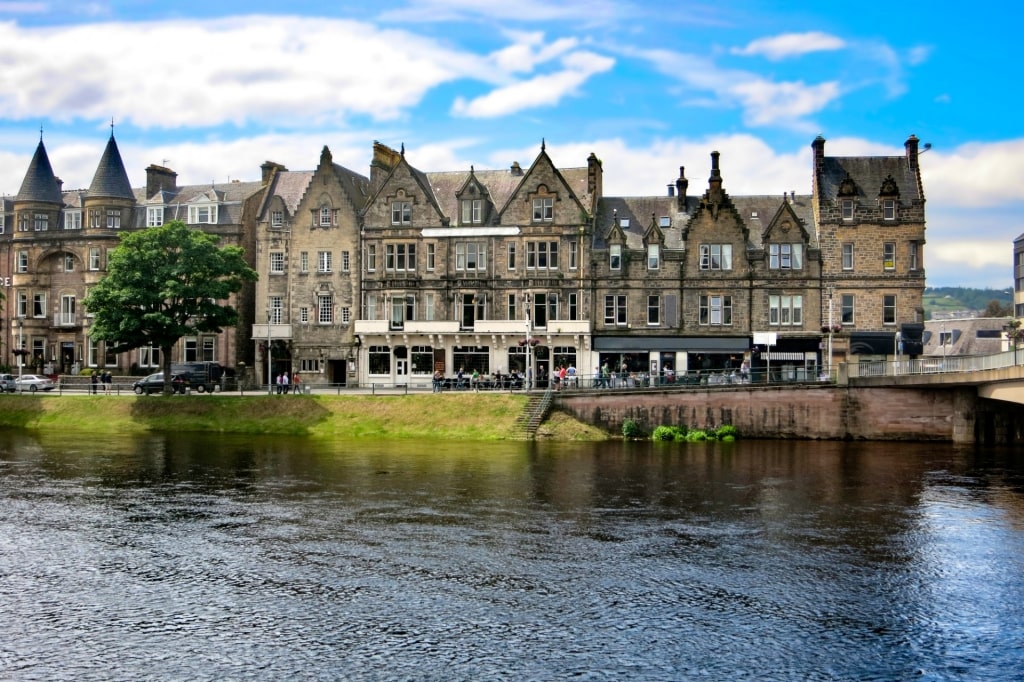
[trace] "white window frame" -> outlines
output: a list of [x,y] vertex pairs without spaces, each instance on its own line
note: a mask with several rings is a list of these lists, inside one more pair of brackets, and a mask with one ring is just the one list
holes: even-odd
[[396,225],[406,225],[411,224],[411,209],[412,203],[409,201],[394,201],[392,204],[392,215],[391,224]]
[[892,221],[896,220],[896,201],[893,199],[882,199],[882,208],[883,220],[888,221]]
[[189,206],[189,224],[216,224],[218,220],[218,206],[215,204],[198,204]]
[[456,242],[456,255],[455,270],[459,272],[487,272],[486,253],[486,242]]
[[840,294],[840,323],[843,325],[852,325],[856,323],[856,317],[855,313],[856,307],[856,298],[854,294]]
[[802,307],[803,299],[802,295],[769,295],[769,326],[803,326]]
[[647,326],[661,326],[661,297],[658,295],[647,295]]
[[553,222],[553,207],[554,197],[548,197],[537,197],[533,199],[533,215],[532,222]]
[[660,270],[660,244],[649,244],[647,248],[647,266],[648,270]]
[[853,270],[855,266],[855,247],[853,242],[846,242],[841,244],[841,266],[843,270]]
[[896,269],[896,242],[883,242],[883,269],[887,271],[892,271]]
[[106,209],[106,223],[107,229],[120,229],[121,225],[121,213],[120,209]]
[[273,295],[268,297],[268,308],[270,315],[269,324],[276,325],[282,324],[284,319],[284,300],[282,296],[278,295]]
[[[67,210],[65,213],[64,230],[78,230],[82,229],[82,215],[81,210]],[[2,215],[0,218],[0,233],[2,233],[3,221]]]
[[609,246],[609,268],[613,271],[620,271],[622,268],[622,245],[618,244],[613,244]]
[[605,295],[605,304],[604,321],[605,325],[616,326],[626,326],[628,322],[627,296],[618,294]]
[[377,256],[377,250],[375,244],[368,244],[366,247],[366,272],[376,272]]
[[29,261],[28,251],[22,250],[17,253],[16,273],[28,273]]
[[284,212],[281,210],[275,210],[271,212],[271,227],[275,228],[279,228],[283,226],[284,222]]
[[732,244],[700,244],[700,270],[732,271]]
[[270,274],[284,274],[285,270],[285,255],[283,251],[271,251],[269,254],[269,262],[268,266]]
[[317,258],[318,263],[317,268],[317,273],[328,274],[332,272],[333,262],[333,252],[329,251],[317,251]]
[[49,215],[45,213],[34,213],[34,231],[48,231],[49,223]]
[[163,225],[164,221],[164,206],[147,207],[147,227],[155,227]]
[[911,240],[909,243],[908,265],[910,271],[915,271],[919,269],[919,262],[920,242]]
[[699,316],[698,323],[703,326],[731,326],[733,322],[732,296],[719,294],[702,294],[699,298]]
[[840,202],[841,217],[843,221],[848,222],[852,221],[854,218],[854,201],[851,199],[842,199]]
[[507,268],[510,272],[516,270],[516,243],[512,241],[507,243]]
[[436,245],[432,242],[426,243],[426,271],[434,271],[436,264]]
[[897,324],[897,306],[898,300],[896,294],[883,294],[882,299],[882,324],[885,326],[892,326]]
[[342,253],[342,272],[346,272],[346,273],[350,271],[350,252],[345,249]]
[[102,260],[101,261],[102,253],[99,247],[90,247],[89,252],[89,264],[88,269],[91,271],[97,271],[101,270]]
[[328,227],[332,225],[332,211],[330,207],[326,205],[320,207],[319,214],[319,226],[324,227]]
[[802,243],[769,243],[769,269],[776,270],[802,270],[802,263],[803,247]]
[[[558,252],[559,242],[556,240],[532,240],[526,242],[526,270],[541,270],[554,271],[559,269],[558,264],[558,260],[559,256]],[[540,264],[543,259],[544,265]]]
[[323,325],[333,324],[334,320],[334,303],[332,294],[318,294],[317,299],[317,323]]
[[579,255],[579,243],[574,240],[569,242],[569,270],[574,271],[578,269]]
[[482,222],[482,213],[483,201],[480,199],[469,199],[467,200],[462,200],[462,217],[461,224],[465,225],[474,224],[478,224]]
[[309,273],[309,255],[308,251],[301,251],[300,254],[300,273]]

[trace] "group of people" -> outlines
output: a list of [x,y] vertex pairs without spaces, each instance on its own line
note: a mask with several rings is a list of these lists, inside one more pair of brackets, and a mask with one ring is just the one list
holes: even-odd
[[563,388],[569,388],[578,386],[577,377],[577,370],[573,364],[569,364],[568,366],[560,365],[552,372],[552,381],[554,390],[559,391]]
[[464,367],[460,367],[453,379],[448,380],[440,369],[434,371],[432,383],[433,392],[438,393],[442,392],[446,389],[463,390],[514,389],[521,388],[524,384],[524,379],[521,373],[514,369],[508,374],[503,374],[500,369],[496,371],[488,377],[482,374],[479,370],[475,369],[467,373]]
[[112,374],[108,371],[99,372],[96,370],[92,370],[90,378],[91,390],[92,394],[97,394],[100,385],[103,385],[103,394],[110,394],[112,391]]
[[287,394],[291,392],[299,395],[302,391],[302,380],[299,372],[295,372],[290,379],[288,372],[282,372],[275,377],[275,390],[277,394]]

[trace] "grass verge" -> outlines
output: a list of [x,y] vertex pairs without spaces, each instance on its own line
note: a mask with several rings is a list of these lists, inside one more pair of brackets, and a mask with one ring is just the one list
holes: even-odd
[[[509,440],[519,437],[516,420],[527,400],[518,394],[463,394],[387,396],[143,396],[106,396],[0,395],[0,426],[30,429],[114,433],[184,431],[247,434],[280,434],[318,437],[462,440]],[[556,412],[537,437],[564,440],[601,440],[608,437],[599,430]]]

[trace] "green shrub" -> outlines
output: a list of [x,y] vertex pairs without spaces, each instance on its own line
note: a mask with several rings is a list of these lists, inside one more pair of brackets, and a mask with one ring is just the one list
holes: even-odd
[[662,425],[656,428],[652,435],[652,439],[656,441],[673,441],[677,440],[678,430],[676,427]]
[[721,440],[735,440],[738,434],[734,425],[727,424],[719,427],[716,432],[717,437]]
[[685,440],[688,442],[699,442],[707,440],[707,432],[703,430],[699,429],[691,429],[686,433]]
[[622,429],[622,433],[625,438],[633,439],[643,437],[643,430],[639,423],[632,419],[627,419],[623,421]]

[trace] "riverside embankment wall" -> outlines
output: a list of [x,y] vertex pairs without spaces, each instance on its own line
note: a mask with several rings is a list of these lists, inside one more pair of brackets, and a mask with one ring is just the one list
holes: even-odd
[[908,388],[890,388],[823,385],[817,386],[729,387],[672,391],[651,390],[613,391],[585,394],[559,393],[555,407],[611,432],[621,432],[622,422],[631,418],[650,430],[661,425],[684,425],[691,428],[707,428],[727,424],[735,425],[744,438],[780,438],[939,441],[963,443],[975,442],[977,434],[976,421],[979,401],[976,387]]

